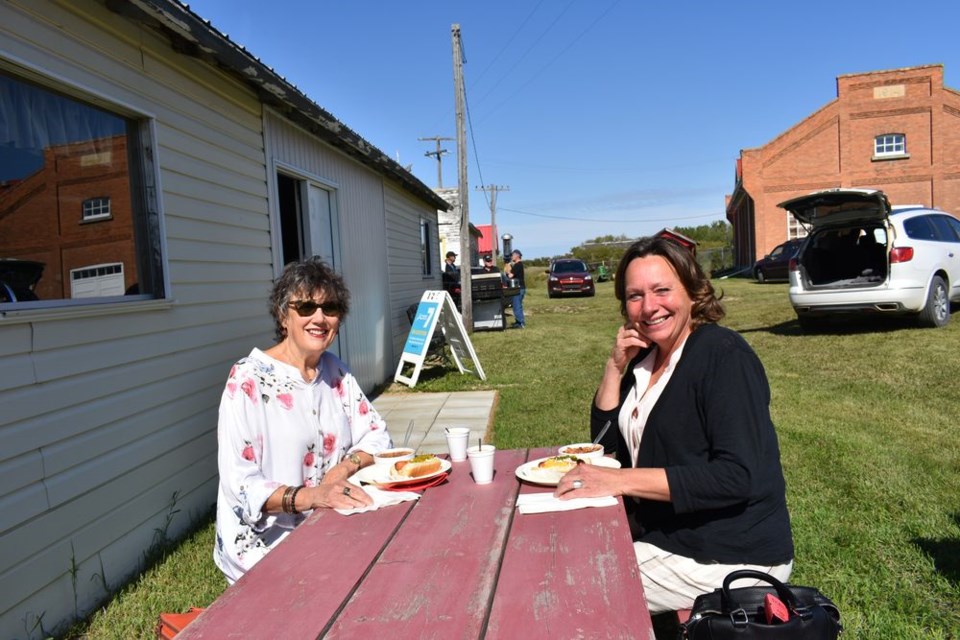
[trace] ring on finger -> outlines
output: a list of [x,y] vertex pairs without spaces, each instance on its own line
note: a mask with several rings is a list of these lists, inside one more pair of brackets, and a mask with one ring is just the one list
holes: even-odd
[[579,479],[577,479],[572,482],[572,485],[573,489],[582,489],[584,485],[583,486],[583,481]]
[[349,486],[345,486],[343,489],[343,495],[350,497],[351,488]]

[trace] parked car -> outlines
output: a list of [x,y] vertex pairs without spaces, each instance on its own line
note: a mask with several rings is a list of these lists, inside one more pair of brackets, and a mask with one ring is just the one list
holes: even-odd
[[796,253],[802,243],[803,239],[791,239],[777,246],[766,256],[755,262],[753,269],[754,278],[760,283],[775,280],[789,280],[789,263]]
[[960,220],[943,211],[915,206],[893,208],[882,191],[862,189],[835,189],[811,193],[779,204],[809,228],[809,234],[790,265],[789,298],[803,329],[815,328],[821,318],[834,315],[872,313],[915,316],[920,326],[942,327],[950,321],[950,302],[960,301]]
[[0,258],[0,303],[4,303],[28,301],[34,301],[38,299],[34,291],[35,286],[42,276],[46,263],[36,261],[7,258]]
[[569,294],[595,296],[595,288],[593,279],[585,262],[578,259],[558,259],[551,263],[547,279],[548,297],[552,298],[556,296]]

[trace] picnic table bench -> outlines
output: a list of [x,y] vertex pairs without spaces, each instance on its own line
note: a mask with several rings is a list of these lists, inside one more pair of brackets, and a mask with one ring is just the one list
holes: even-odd
[[233,585],[177,637],[183,640],[203,638],[519,638],[654,638],[622,501],[615,507],[523,515],[514,508],[519,493],[553,490],[519,482],[514,471],[526,461],[555,454],[555,449],[497,451],[494,482],[483,486],[473,483],[468,462],[455,463],[445,483],[425,490],[421,499],[347,517],[331,510],[317,510],[256,566]]

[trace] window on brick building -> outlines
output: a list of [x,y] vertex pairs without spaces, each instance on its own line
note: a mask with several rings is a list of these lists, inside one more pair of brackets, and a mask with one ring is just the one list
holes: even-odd
[[787,221],[787,240],[805,238],[808,234],[807,229],[794,217],[792,213],[788,212],[786,213]]
[[85,200],[82,205],[82,219],[85,221],[93,221],[107,219],[111,218],[110,203],[110,198],[106,197],[99,197]]
[[[0,308],[18,307],[43,308],[90,304],[92,300],[117,297],[117,302],[164,297],[158,204],[154,199],[155,172],[150,154],[150,120],[125,108],[110,106],[104,98],[88,99],[75,89],[7,64],[0,65],[0,228],[0,287],[21,291],[13,300],[0,300]],[[32,267],[14,270],[16,264]]]
[[905,134],[892,133],[890,134],[883,134],[875,137],[875,141],[874,158],[900,157],[907,156],[906,151]]

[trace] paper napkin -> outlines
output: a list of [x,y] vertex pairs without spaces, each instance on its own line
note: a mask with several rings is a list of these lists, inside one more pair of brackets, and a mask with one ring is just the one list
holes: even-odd
[[421,495],[415,492],[385,491],[373,486],[364,486],[363,489],[374,501],[371,505],[349,509],[336,509],[337,512],[345,515],[349,515],[377,510],[382,507],[398,504],[406,501],[418,499]]
[[585,498],[577,498],[566,500],[555,498],[552,493],[531,493],[519,495],[516,503],[520,513],[527,514],[574,510],[591,507],[601,507],[618,505],[617,499],[612,496]]

